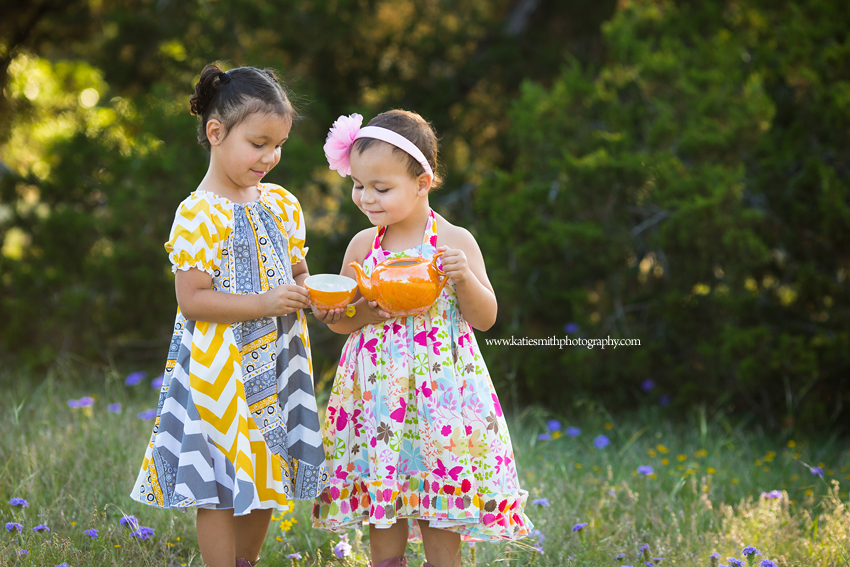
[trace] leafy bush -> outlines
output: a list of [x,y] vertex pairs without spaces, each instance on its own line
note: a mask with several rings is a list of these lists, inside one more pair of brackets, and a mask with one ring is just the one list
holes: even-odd
[[522,397],[561,405],[585,396],[607,400],[614,408],[668,397],[681,406],[695,403],[754,412],[766,424],[788,426],[803,418],[824,424],[839,424],[850,396],[846,241],[850,233],[848,128],[850,111],[846,95],[850,53],[846,9],[828,2],[766,4],[758,2],[714,3],[627,2],[603,28],[609,58],[602,67],[589,69],[572,60],[549,88],[528,81],[510,114],[517,156],[514,168],[496,173],[476,194],[477,233],[487,251],[494,284],[500,292],[501,336],[563,337],[567,323],[577,324],[583,337],[640,338],[641,346],[598,349],[535,347],[493,349],[489,357],[500,362]]

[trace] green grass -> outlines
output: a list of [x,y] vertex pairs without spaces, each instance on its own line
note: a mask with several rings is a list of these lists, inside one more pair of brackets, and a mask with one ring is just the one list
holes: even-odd
[[[756,427],[730,423],[720,414],[678,424],[667,421],[661,408],[647,408],[617,419],[596,404],[582,403],[568,409],[567,415],[552,415],[531,407],[509,422],[522,483],[530,494],[527,513],[545,538],[542,556],[533,550],[536,538],[519,544],[480,544],[463,547],[463,565],[554,565],[597,566],[643,565],[636,552],[643,543],[649,544],[649,557],[665,557],[661,565],[708,565],[711,552],[742,559],[741,548],[752,544],[763,552],[756,563],[768,558],[778,565],[850,566],[850,517],[847,494],[850,483],[850,446],[843,440],[771,437]],[[80,386],[92,380],[68,367],[38,382],[10,373],[0,377],[0,523],[19,522],[25,527],[21,535],[0,531],[0,565],[144,566],[151,565],[201,565],[195,534],[193,512],[162,511],[135,503],[129,497],[153,422],[135,417],[140,411],[156,406],[157,394],[146,382],[129,388],[115,372],[104,372],[98,388]],[[354,554],[341,562],[330,551],[340,537],[310,527],[310,503],[296,502],[292,514],[276,514],[262,553],[264,566],[291,565],[284,555],[297,551],[303,555],[300,565],[332,564],[366,566],[368,541],[360,532],[350,532]],[[129,513],[157,531],[148,541],[135,541],[117,520]],[[536,439],[553,417],[563,421],[561,435],[545,442]],[[97,398],[92,409],[69,409],[66,400],[89,395]],[[424,561],[421,544],[408,546],[412,566]],[[7,503],[13,496],[26,499],[30,506],[18,510]],[[610,446],[595,449],[593,439],[602,433],[610,438]],[[759,495],[775,489],[783,491],[783,498],[768,500]],[[121,415],[107,412],[107,403],[122,402]],[[563,434],[568,425],[583,430],[577,438]],[[808,467],[821,465],[825,472],[824,479],[810,473]],[[638,475],[637,466],[653,466],[653,476]],[[44,523],[50,527],[50,533],[32,533],[32,527]],[[100,530],[96,541],[82,534],[88,527]],[[530,504],[536,498],[547,498],[549,507]],[[23,547],[31,553],[26,559],[14,556]],[[571,528],[579,522],[589,524],[577,534]],[[627,554],[623,561],[614,560],[619,553]]]

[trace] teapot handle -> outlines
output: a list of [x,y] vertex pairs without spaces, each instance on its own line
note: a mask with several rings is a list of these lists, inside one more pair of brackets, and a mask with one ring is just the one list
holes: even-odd
[[439,252],[435,253],[431,260],[431,264],[440,276],[441,276],[442,280],[440,284],[439,288],[442,289],[444,285],[445,285],[449,278],[444,270],[437,266],[437,258],[443,255],[444,250]]

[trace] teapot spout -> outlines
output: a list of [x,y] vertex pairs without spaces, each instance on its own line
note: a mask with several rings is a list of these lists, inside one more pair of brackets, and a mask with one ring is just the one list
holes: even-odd
[[370,278],[366,274],[360,264],[356,262],[353,262],[348,265],[355,271],[358,288],[362,296],[369,301],[375,301]]

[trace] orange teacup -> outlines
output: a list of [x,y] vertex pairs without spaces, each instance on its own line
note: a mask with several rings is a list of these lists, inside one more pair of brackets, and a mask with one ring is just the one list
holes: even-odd
[[340,308],[344,308],[353,301],[357,288],[357,283],[352,279],[344,276],[332,274],[318,274],[312,275],[305,279],[304,284],[310,295],[312,304],[318,309],[324,311]]

